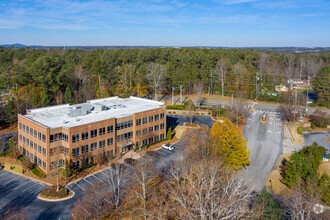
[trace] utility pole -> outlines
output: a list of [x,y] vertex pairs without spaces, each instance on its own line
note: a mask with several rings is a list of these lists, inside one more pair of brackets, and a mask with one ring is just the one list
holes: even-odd
[[297,113],[296,109],[293,111],[292,112],[294,115],[294,124],[293,135],[293,139],[295,142],[295,114]]
[[296,89],[295,94],[295,109],[297,106],[297,87],[294,89]]
[[180,104],[182,104],[182,95],[183,85],[180,85]]
[[212,94],[213,88],[213,71],[211,69],[211,89],[210,93]]
[[233,92],[232,94],[232,109],[233,107],[234,102],[233,99]]
[[308,107],[309,91],[309,76],[308,74],[307,85],[307,95],[306,106]]
[[175,87],[172,87],[172,105],[174,105],[174,93]]

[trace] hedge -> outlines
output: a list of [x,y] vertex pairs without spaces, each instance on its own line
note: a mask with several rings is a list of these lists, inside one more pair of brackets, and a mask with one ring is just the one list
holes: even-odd
[[31,168],[31,172],[35,175],[40,178],[45,178],[46,176],[46,175],[38,166],[34,164],[32,170]]

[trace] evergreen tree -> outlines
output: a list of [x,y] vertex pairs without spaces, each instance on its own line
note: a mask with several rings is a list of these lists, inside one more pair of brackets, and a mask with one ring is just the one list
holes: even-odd
[[168,129],[167,135],[167,139],[170,140],[172,139],[172,130],[170,126]]
[[49,101],[48,91],[47,93],[46,89],[43,89],[42,93],[41,91],[41,98],[40,96],[41,100],[41,103],[42,107],[46,107],[50,105],[50,99]]
[[71,88],[68,86],[67,85],[66,90],[64,96],[64,103],[73,104],[73,102],[74,102]]
[[15,120],[15,117],[16,119],[14,111],[15,109],[15,102],[13,97],[9,97],[11,98],[7,99],[7,102],[5,106],[5,111],[6,117],[5,115],[5,120],[8,124],[9,122],[11,127],[11,123]]
[[282,215],[282,209],[280,203],[276,202],[270,193],[265,190],[262,190],[258,196],[255,203],[254,208],[256,216],[256,219],[260,219],[267,220],[265,219],[274,220],[272,219],[280,220],[284,219]]

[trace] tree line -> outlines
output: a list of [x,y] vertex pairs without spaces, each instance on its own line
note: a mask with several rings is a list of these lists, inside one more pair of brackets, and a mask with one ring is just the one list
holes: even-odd
[[[66,50],[57,48],[49,49],[17,48],[10,48],[0,47],[0,85],[1,97],[13,93],[13,99],[9,97],[7,101],[11,101],[15,104],[14,108],[10,107],[6,112],[24,113],[26,109],[65,103],[79,103],[91,99],[117,95],[124,97],[134,94],[140,96],[150,93],[163,94],[171,94],[172,87],[175,87],[175,93],[179,93],[179,86],[183,84],[184,94],[199,94],[203,93],[227,95],[233,95],[237,97],[255,99],[256,95],[264,96],[274,91],[274,86],[283,83],[288,79],[293,77],[313,80],[320,68],[330,64],[330,54],[298,54],[248,49],[227,49],[167,48],[127,49],[116,49],[112,50],[104,49],[87,50],[71,49]],[[319,88],[326,90],[323,78]]]

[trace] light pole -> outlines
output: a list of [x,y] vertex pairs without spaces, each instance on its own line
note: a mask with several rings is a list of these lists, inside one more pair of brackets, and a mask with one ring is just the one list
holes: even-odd
[[256,72],[256,93],[255,100],[257,100],[257,82],[259,79],[259,74],[260,73]]
[[65,167],[65,191],[67,195],[67,171],[66,156],[66,149],[64,146],[64,155],[65,161],[64,159]]
[[309,92],[309,76],[308,74],[307,87],[307,96],[306,105],[308,108],[308,103],[309,95],[308,90]]
[[175,87],[172,87],[172,105],[174,105],[174,93]]
[[294,114],[294,123],[293,126],[294,124],[293,133],[293,139],[295,142],[295,114],[298,112],[295,110],[291,112]]

